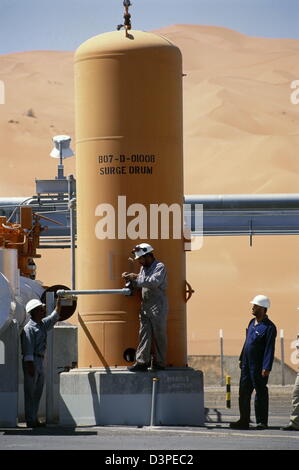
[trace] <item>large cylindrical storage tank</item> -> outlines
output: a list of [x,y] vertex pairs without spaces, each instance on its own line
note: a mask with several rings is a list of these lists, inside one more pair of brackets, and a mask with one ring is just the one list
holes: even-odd
[[[174,204],[182,210],[183,200],[182,81],[182,62],[180,50],[165,38],[147,32],[131,31],[128,38],[122,30],[95,36],[82,44],[75,53],[76,169],[77,181],[77,289],[112,289],[125,287],[120,275],[125,271],[139,271],[140,266],[127,260],[134,246],[145,241],[154,246],[156,259],[165,262],[168,272],[168,365],[186,366],[186,346],[185,263],[184,242],[182,236],[178,236],[177,217],[170,217],[169,236],[159,230],[158,237],[153,225],[154,215],[150,221],[150,212],[154,205],[165,204],[164,209]],[[140,297],[136,294],[132,297],[109,295],[81,295],[78,301],[79,323],[79,367],[94,367],[127,365],[123,357],[125,349],[137,347],[138,339]],[[177,224],[174,230],[173,221]]]

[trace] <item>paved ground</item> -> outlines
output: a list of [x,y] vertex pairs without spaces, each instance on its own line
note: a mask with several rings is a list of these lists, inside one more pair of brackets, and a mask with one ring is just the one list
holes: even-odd
[[[128,451],[127,456],[135,456],[134,451],[148,450],[152,456],[152,462],[142,463],[163,463],[156,461],[158,450],[170,450],[171,456],[177,453],[189,454],[186,450],[190,450],[194,465],[202,455],[195,451],[215,450],[299,450],[299,432],[286,432],[279,429],[288,423],[290,408],[290,400],[292,387],[277,387],[270,390],[270,406],[269,429],[261,431],[255,429],[255,422],[251,424],[250,430],[244,431],[231,430],[228,426],[230,422],[238,419],[237,398],[237,390],[232,390],[232,409],[227,409],[221,405],[225,396],[223,389],[213,387],[205,390],[206,420],[204,427],[130,427],[116,426],[64,428],[56,426],[50,426],[33,430],[27,429],[22,423],[16,428],[0,429],[0,450],[102,450],[101,459],[114,459],[122,455],[121,451]],[[288,454],[288,462],[296,454]],[[131,467],[137,466],[132,460]],[[103,463],[114,463],[108,460]],[[142,459],[137,467],[141,467]],[[120,461],[115,463],[124,463]]]

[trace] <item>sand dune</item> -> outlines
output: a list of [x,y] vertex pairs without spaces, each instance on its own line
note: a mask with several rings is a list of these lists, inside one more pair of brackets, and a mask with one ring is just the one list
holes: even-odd
[[[290,102],[291,82],[299,78],[299,40],[254,38],[225,28],[210,26],[175,25],[156,31],[180,47],[183,55],[184,73],[184,133],[185,194],[270,193],[299,192],[299,107]],[[272,299],[271,318],[286,332],[286,360],[291,366],[291,343],[299,330],[299,315],[296,308],[299,304],[299,237],[256,237],[251,248],[246,237],[211,237],[205,239],[203,248],[197,252],[187,254],[189,280],[196,292],[188,304],[189,354],[219,354],[218,337],[219,327],[224,330],[225,354],[238,354],[250,316],[249,300],[257,293],[267,293]],[[0,106],[0,135],[1,149],[0,196],[32,195],[34,191],[34,179],[54,177],[57,161],[48,157],[52,147],[51,136],[66,133],[74,137],[73,53],[44,50],[0,56],[0,78],[6,85],[6,104]],[[69,252],[50,251],[38,262],[39,276],[46,284],[70,283]],[[75,158],[65,161],[65,174],[75,173]]]

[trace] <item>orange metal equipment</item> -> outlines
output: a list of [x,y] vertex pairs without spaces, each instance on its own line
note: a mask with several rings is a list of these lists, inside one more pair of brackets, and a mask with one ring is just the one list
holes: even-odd
[[[180,50],[165,38],[151,33],[132,30],[127,36],[121,31],[106,33],[92,38],[81,45],[76,52],[75,59],[77,194],[77,290],[123,288],[121,273],[125,271],[139,271],[139,265],[128,261],[132,249],[137,243],[148,242],[154,246],[156,258],[164,262],[167,268],[169,285],[168,292],[169,307],[168,326],[168,365],[186,366],[186,346],[185,259],[183,238],[173,239],[172,234],[172,218],[170,217],[170,239],[162,239],[160,234],[157,239],[150,238],[150,220],[147,216],[147,227],[138,227],[148,233],[137,239],[131,239],[123,228],[122,220],[132,221],[136,207],[131,204],[143,204],[149,216],[151,204],[183,205],[182,77],[182,62]],[[138,341],[138,314],[140,303],[140,296],[127,297],[110,295],[79,295],[78,305],[79,317],[79,367],[125,366],[124,352],[130,348],[136,348]],[[115,239],[111,231],[109,237],[100,240],[96,228],[104,213],[102,204],[107,204],[106,210],[115,209]],[[119,196],[127,196],[119,204]],[[131,213],[125,214],[129,206]]]
[[18,249],[18,267],[20,270],[20,275],[26,277],[32,277],[34,264],[33,258],[39,258],[42,256],[36,253],[39,243],[39,237],[42,229],[37,215],[33,215],[31,207],[20,207],[20,224],[14,223],[8,223],[6,217],[0,217],[0,248]]

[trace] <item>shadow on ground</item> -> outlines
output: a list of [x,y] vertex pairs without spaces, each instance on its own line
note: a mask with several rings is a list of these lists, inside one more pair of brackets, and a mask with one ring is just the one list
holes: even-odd
[[74,435],[78,436],[82,435],[87,436],[93,435],[97,435],[97,430],[79,430],[76,428],[68,427],[66,428],[58,426],[52,427],[30,428],[21,427],[15,428],[10,428],[0,429],[0,433],[3,435],[24,435],[28,436],[32,435],[43,436],[52,436],[50,435],[59,436],[70,436]]

